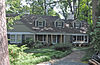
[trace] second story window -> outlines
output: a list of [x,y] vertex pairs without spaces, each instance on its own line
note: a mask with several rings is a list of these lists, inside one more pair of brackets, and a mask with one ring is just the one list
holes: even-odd
[[34,22],[34,23],[36,27],[45,27],[46,25],[46,20],[40,17],[41,18],[36,19]]
[[42,24],[44,23],[39,21],[38,23],[38,27],[43,27],[44,25]]
[[82,26],[82,22],[79,20],[75,20],[73,23],[73,28],[81,28]]
[[80,22],[74,22],[73,25],[74,28],[78,28],[82,27],[82,23]]
[[54,23],[55,27],[60,27],[58,28],[63,27],[64,27],[64,21],[61,19],[57,19]]
[[56,22],[56,27],[63,27],[63,22]]

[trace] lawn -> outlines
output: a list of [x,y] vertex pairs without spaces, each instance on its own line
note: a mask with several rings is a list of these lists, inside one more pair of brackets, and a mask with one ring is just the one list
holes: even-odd
[[50,48],[44,48],[40,49],[29,49],[25,51],[28,53],[34,53],[34,56],[38,57],[43,56],[47,56],[52,59],[56,59],[61,58],[71,53],[72,51],[71,50],[67,50],[63,52],[64,51],[60,51]]

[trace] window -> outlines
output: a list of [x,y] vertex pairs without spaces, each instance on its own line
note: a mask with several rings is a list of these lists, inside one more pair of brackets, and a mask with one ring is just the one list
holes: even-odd
[[35,24],[36,22],[35,26],[42,27],[46,26],[46,21],[36,21]]
[[21,43],[22,41],[22,35],[18,34],[11,34],[10,37],[10,43]]
[[10,37],[10,41],[11,43],[15,43],[15,35],[11,35]]
[[87,43],[88,41],[88,37],[85,35],[74,35],[73,38],[73,43]]
[[41,27],[43,27],[43,22],[38,22],[38,26]]
[[74,22],[73,26],[74,28],[78,28],[82,27],[82,26],[81,22]]
[[56,27],[63,27],[63,22],[56,22]]

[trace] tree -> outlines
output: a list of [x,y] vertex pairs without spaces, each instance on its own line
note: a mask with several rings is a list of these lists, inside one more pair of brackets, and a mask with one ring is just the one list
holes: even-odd
[[92,0],[92,8],[93,14],[92,12],[93,18],[92,17],[93,23],[93,27],[95,28],[97,20],[98,9],[97,8],[99,4],[99,0]]
[[91,44],[95,51],[100,51],[100,12],[99,14],[100,8],[100,1],[98,0],[94,0],[96,1],[92,0],[92,5],[93,15],[92,13],[93,19],[92,17],[93,21],[93,32],[90,33],[90,36],[91,34],[93,41],[92,39]]
[[5,9],[5,0],[0,0],[0,65],[9,65],[9,60],[8,56],[9,58],[8,53],[8,48],[7,35],[6,22]]

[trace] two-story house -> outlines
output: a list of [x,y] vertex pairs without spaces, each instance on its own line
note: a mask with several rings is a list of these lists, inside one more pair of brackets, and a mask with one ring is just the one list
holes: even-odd
[[[88,23],[84,21],[76,20],[63,20],[56,16],[45,16],[37,15],[33,15],[25,14],[27,15],[23,15],[20,20],[14,22],[15,24],[13,26],[14,29],[12,29],[8,30],[8,38],[10,39],[9,43],[24,43],[22,42],[28,39],[32,39],[34,42],[38,41],[42,42],[46,42],[47,44],[51,44],[66,43],[80,44],[81,43],[88,44],[89,40],[89,37],[87,33],[88,29]],[[9,17],[10,16],[14,16],[10,14],[6,15]]]

